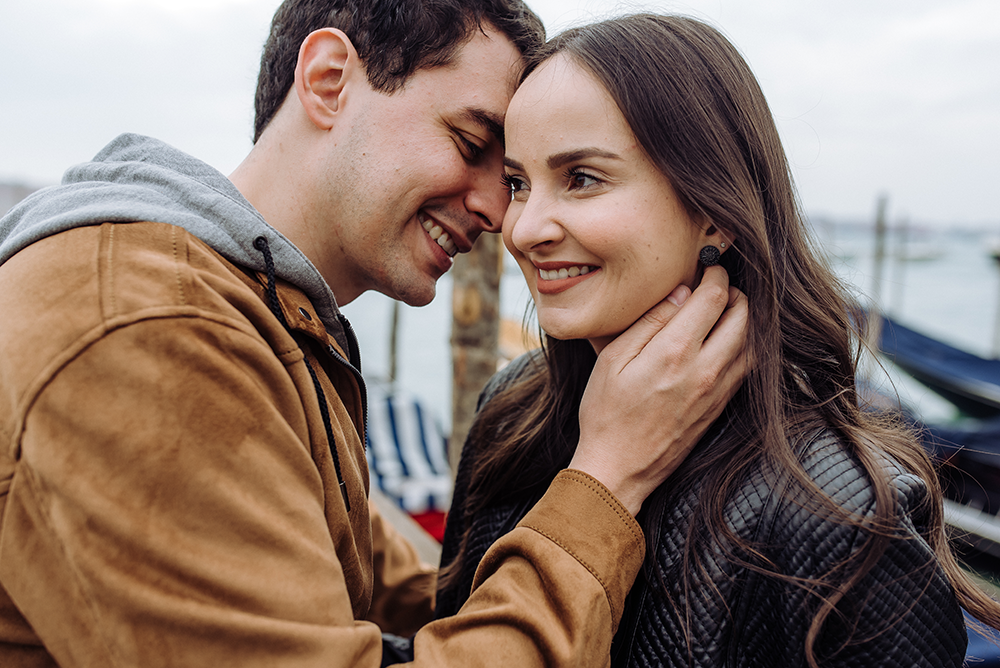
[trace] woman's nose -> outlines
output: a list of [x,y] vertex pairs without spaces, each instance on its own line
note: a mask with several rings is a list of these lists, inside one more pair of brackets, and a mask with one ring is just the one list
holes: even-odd
[[526,203],[512,202],[505,217],[503,226],[505,241],[509,236],[510,242],[518,251],[525,252],[539,249],[547,245],[556,244],[564,238],[565,230],[559,221],[557,208],[553,203],[544,201],[541,197],[534,197],[535,193],[531,193]]

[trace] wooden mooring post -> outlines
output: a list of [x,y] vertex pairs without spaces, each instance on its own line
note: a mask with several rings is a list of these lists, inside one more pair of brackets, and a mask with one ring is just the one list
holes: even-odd
[[884,193],[878,197],[875,224],[875,235],[873,281],[871,292],[871,303],[866,333],[866,342],[868,349],[874,353],[878,351],[882,324],[881,316],[882,310],[882,297],[881,292],[885,259],[886,237],[887,229],[886,214],[888,203],[888,197]]
[[496,371],[498,358],[500,311],[499,290],[502,271],[503,246],[499,234],[484,234],[476,242],[471,252],[457,256],[452,270],[453,292],[453,315],[451,341],[453,373],[452,398],[452,423],[448,449],[452,473],[456,471],[462,447],[474,417],[478,395],[489,379]]

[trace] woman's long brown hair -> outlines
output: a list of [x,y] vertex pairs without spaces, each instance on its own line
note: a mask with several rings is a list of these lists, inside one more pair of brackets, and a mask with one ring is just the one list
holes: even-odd
[[[702,443],[712,445],[697,450],[646,503],[642,516],[647,537],[673,500],[698,481],[698,502],[684,550],[684,590],[691,589],[702,566],[699,556],[711,542],[736,563],[809,589],[817,602],[804,649],[810,666],[818,666],[814,643],[840,600],[871,570],[892,540],[898,522],[894,490],[881,471],[885,455],[924,480],[929,488],[927,539],[964,608],[991,627],[1000,628],[1000,607],[972,583],[955,562],[944,530],[941,489],[933,465],[913,435],[892,419],[859,408],[854,375],[864,339],[856,335],[846,291],[814,249],[801,213],[781,142],[762,91],[740,53],[714,28],[691,18],[640,14],[576,28],[556,37],[531,61],[525,75],[554,54],[564,54],[593,74],[611,94],[647,156],[669,179],[694,219],[710,221],[736,241],[721,258],[733,284],[746,294],[751,309],[747,349],[755,367]],[[570,460],[578,435],[578,405],[596,357],[588,342],[546,339],[544,360],[482,408],[465,446],[478,452],[464,511],[466,521],[505,496],[542,488]],[[832,570],[804,583],[774,572],[760,550],[729,530],[722,513],[746,472],[755,467],[792,478],[791,499],[835,521],[856,525],[868,536],[860,550]],[[861,518],[839,507],[805,474],[794,445],[820,428],[833,431],[869,475],[875,503],[874,513]],[[465,545],[441,578],[460,572]],[[679,619],[690,619],[690,611],[680,609]]]

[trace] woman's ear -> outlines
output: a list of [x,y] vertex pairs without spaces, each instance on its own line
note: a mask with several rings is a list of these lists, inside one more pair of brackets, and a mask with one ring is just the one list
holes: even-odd
[[294,89],[304,111],[313,124],[324,130],[331,129],[338,111],[342,109],[348,98],[349,83],[358,77],[364,77],[364,70],[353,44],[343,31],[333,28],[325,28],[310,33],[301,45],[294,75]]
[[724,253],[731,248],[733,240],[731,236],[712,223],[710,221],[704,229],[705,241],[706,244],[714,246],[719,249],[720,253]]

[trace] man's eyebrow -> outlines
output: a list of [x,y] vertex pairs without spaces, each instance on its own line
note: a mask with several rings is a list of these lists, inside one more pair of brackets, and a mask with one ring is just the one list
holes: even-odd
[[549,169],[555,169],[568,163],[588,158],[597,157],[618,160],[624,159],[616,153],[593,147],[584,147],[551,155],[547,160],[547,165]]
[[493,135],[502,147],[504,144],[504,129],[503,125],[504,119],[488,111],[477,108],[466,108],[462,114],[464,118],[480,126]]
[[505,156],[503,160],[503,164],[513,170],[524,172],[523,165],[517,161],[511,158]]

